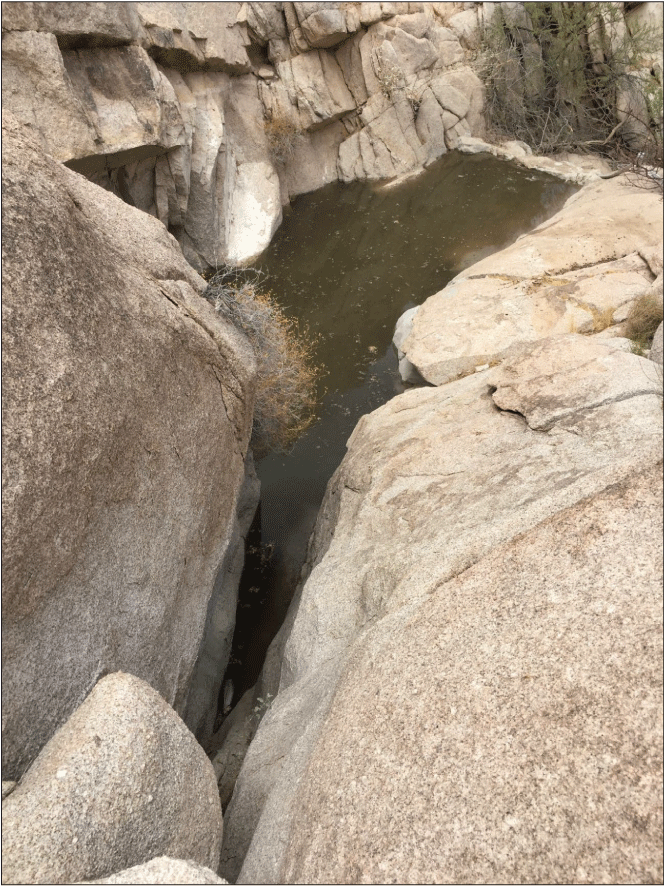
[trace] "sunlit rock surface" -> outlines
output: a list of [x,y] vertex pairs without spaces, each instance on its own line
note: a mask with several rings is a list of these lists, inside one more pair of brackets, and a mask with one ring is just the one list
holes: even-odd
[[618,178],[593,182],[571,197],[559,213],[511,245],[459,273],[443,290],[427,299],[415,314],[411,332],[398,346],[408,360],[431,384],[442,384],[474,371],[478,367],[501,359],[522,343],[557,334],[599,332],[614,323],[614,314],[622,310],[622,320],[632,302],[650,290],[654,277],[651,253],[661,254],[662,242],[661,200],[656,192],[636,188]]
[[[659,665],[639,639],[642,631],[654,639],[662,621],[656,603],[661,575],[657,469],[662,457],[661,376],[652,362],[626,351],[620,338],[597,342],[569,334],[528,347],[502,365],[441,386],[408,391],[361,420],[348,444],[348,453],[328,487],[310,547],[306,581],[285,633],[278,694],[249,749],[226,819],[221,873],[244,881],[377,878],[385,855],[371,851],[374,824],[392,810],[396,823],[389,859],[391,875],[400,880],[454,880],[463,856],[474,878],[515,876],[516,857],[541,857],[541,871],[553,871],[564,858],[564,870],[604,870],[594,851],[631,810],[650,824],[630,830],[628,859],[616,868],[620,854],[606,856],[608,868],[647,878],[657,867],[659,780],[655,778]],[[610,623],[614,644],[633,660],[631,667],[597,671],[597,731],[615,751],[616,766],[630,767],[631,752],[624,743],[623,724],[628,722],[636,743],[641,717],[648,711],[646,749],[638,770],[644,788],[625,801],[604,790],[604,775],[589,762],[582,775],[588,786],[577,799],[568,779],[566,758],[542,757],[541,767],[550,773],[544,795],[536,778],[538,736],[547,741],[536,711],[550,708],[549,728],[585,756],[588,752],[583,714],[569,726],[565,712],[584,688],[597,639],[603,636]],[[517,668],[519,681],[537,658],[541,631],[552,641],[570,619],[585,625],[574,641],[560,647],[555,671],[542,671],[541,691],[511,700],[511,711],[481,743],[472,719],[499,705],[497,677],[485,678],[480,659],[472,656],[474,606],[492,611],[493,573],[506,575],[503,606],[513,606],[505,643],[526,656]],[[444,765],[432,781],[420,769],[427,758],[416,743],[402,756],[397,736],[402,714],[394,723],[394,753],[382,749],[383,730],[360,726],[346,708],[346,685],[367,686],[361,650],[378,635],[391,644],[381,665],[394,675],[373,690],[381,710],[397,710],[395,699],[412,695],[417,713],[406,734],[427,736],[440,719],[442,757],[473,760],[463,777],[472,802],[464,814],[471,823],[456,833],[458,782]],[[454,728],[449,708],[440,709],[432,681],[408,675],[433,666],[427,657],[421,662],[401,640],[401,627],[417,611],[424,625],[429,611],[440,612],[452,644],[432,651],[448,669],[465,648],[468,671],[457,688],[463,721]],[[616,537],[631,540],[605,544],[593,579],[594,554],[576,564],[568,546],[578,544],[573,515],[583,502],[611,495],[614,484],[632,501],[651,488],[634,522],[616,521]],[[559,547],[541,543],[551,560],[541,575],[532,565],[527,579],[509,565],[516,538],[558,514],[563,528]],[[317,813],[325,805],[341,815],[358,800],[348,852],[326,856],[318,841]],[[400,766],[413,777],[401,791],[403,817],[389,788],[385,805],[375,785],[364,792],[363,753],[377,761],[366,773]],[[358,761],[357,775],[333,766],[335,787],[331,794],[310,772],[329,741]],[[564,842],[556,808],[571,806],[580,817],[587,797],[592,795],[594,839],[586,843],[572,828]],[[528,750],[529,774],[522,773],[520,754],[503,756],[501,770],[492,743],[508,721],[515,725],[514,740]],[[528,782],[524,801],[540,828],[505,825],[506,815],[522,821],[519,803],[509,811],[510,783]],[[409,853],[409,832],[451,834],[436,852]],[[472,566],[484,576],[467,602],[454,583]],[[497,777],[505,788],[495,814],[485,815],[486,785]],[[539,600],[549,579],[551,599],[568,601],[551,612]],[[626,613],[640,606],[634,620],[613,619],[614,596]],[[466,712],[461,684],[483,694]],[[316,793],[321,807],[301,805]],[[481,850],[468,836],[482,832]],[[630,673],[651,674],[634,684]],[[311,828],[299,816],[307,807]],[[592,583],[585,594],[571,590]]]
[[282,882],[539,882],[657,882],[662,878],[661,535],[661,463],[634,473],[550,517],[440,586],[432,594],[370,626],[353,647],[302,784],[281,871]]

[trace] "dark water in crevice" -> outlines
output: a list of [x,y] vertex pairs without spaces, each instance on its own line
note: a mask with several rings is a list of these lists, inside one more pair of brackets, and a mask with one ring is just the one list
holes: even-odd
[[289,455],[271,454],[256,465],[262,486],[260,516],[255,523],[249,546],[264,553],[262,558],[248,558],[242,586],[232,663],[228,672],[236,687],[235,699],[258,678],[266,650],[285,616],[306,552],[306,546],[328,481],[345,454],[345,444],[359,418],[403,390],[398,376],[396,355],[391,344],[395,323],[403,311],[443,288],[461,269],[504,247],[554,213],[577,188],[545,174],[517,167],[489,156],[450,153],[413,180],[392,189],[367,183],[335,184],[295,199],[272,243],[256,265],[267,275],[266,285],[289,314],[299,317],[319,339],[314,355],[327,372],[321,384],[321,406],[317,422],[299,438]]

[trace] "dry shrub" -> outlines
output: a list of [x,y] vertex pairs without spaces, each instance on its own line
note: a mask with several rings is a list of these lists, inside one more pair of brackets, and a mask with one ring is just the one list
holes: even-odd
[[653,144],[636,153],[622,148],[618,146],[614,152],[614,158],[620,165],[630,183],[639,188],[664,192],[664,179],[663,172],[664,158],[661,144]]
[[[483,48],[476,61],[487,90],[486,113],[493,133],[523,140],[536,152],[596,150],[615,159],[619,148],[632,159],[645,154],[648,167],[660,165],[662,141],[662,93],[661,70],[651,62],[661,50],[661,27],[644,24],[625,26],[623,4],[595,2],[575,3],[543,3],[497,4],[493,22],[485,31]],[[646,184],[654,180],[646,173]]]
[[270,157],[275,164],[284,165],[292,158],[295,148],[302,137],[302,130],[292,119],[283,115],[276,115],[265,121],[264,126],[267,138]]
[[635,353],[642,353],[650,347],[655,333],[663,318],[663,308],[661,299],[652,294],[645,294],[634,302],[631,308],[625,324],[625,335],[633,342],[633,349]]
[[257,458],[275,450],[286,450],[314,419],[316,403],[316,382],[320,373],[313,360],[314,342],[306,329],[295,320],[286,316],[271,294],[258,288],[259,273],[253,269],[222,268],[209,281],[205,296],[215,305],[216,311],[246,335],[254,351],[257,362],[257,385],[252,436],[252,446]]
[[383,94],[387,98],[394,101],[399,93],[406,88],[405,75],[403,71],[400,67],[384,57],[382,51],[377,52],[377,66],[375,69],[375,73]]

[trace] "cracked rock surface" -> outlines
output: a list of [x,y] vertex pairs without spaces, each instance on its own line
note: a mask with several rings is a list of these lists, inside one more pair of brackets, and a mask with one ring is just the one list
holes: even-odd
[[397,3],[157,3],[147,2],[76,4],[38,2],[3,7],[3,106],[31,128],[45,150],[132,205],[160,219],[178,239],[188,260],[202,272],[224,261],[248,264],[267,247],[290,198],[336,180],[393,178],[420,168],[458,145],[461,136],[483,136],[484,87],[469,66],[461,41],[480,28],[480,14],[474,9],[463,13],[463,27],[446,26],[459,4]]
[[[454,692],[441,710],[426,654],[419,665],[398,637],[415,612],[424,624],[430,608],[445,626],[444,669],[453,668],[456,654],[473,641],[473,607],[492,607],[491,559],[552,518],[592,504],[616,484],[632,501],[644,482],[635,476],[646,471],[649,505],[642,539],[632,523],[615,528],[632,539],[628,566],[622,544],[607,545],[595,587],[576,597],[568,588],[590,582],[592,560],[577,564],[564,553],[577,531],[563,522],[560,561],[552,550],[546,572],[566,591],[559,629],[547,623],[547,615],[510,620],[510,645],[528,650],[524,674],[537,654],[539,632],[545,629],[548,644],[568,619],[592,623],[594,608],[609,592],[606,575],[619,575],[619,584],[611,590],[627,613],[636,594],[642,601],[643,621],[612,621],[617,642],[628,649],[634,642],[632,623],[653,637],[662,621],[652,602],[660,572],[654,520],[662,450],[661,376],[652,362],[624,350],[621,339],[600,342],[565,334],[528,349],[501,365],[441,386],[408,391],[361,420],[349,441],[347,456],[330,482],[310,547],[306,584],[279,641],[284,645],[277,696],[249,750],[226,817],[222,873],[230,879],[239,872],[238,856],[247,851],[238,882],[352,880],[360,875],[380,880],[383,861],[398,881],[456,880],[462,862],[444,858],[448,839],[434,838],[440,852],[410,854],[408,833],[456,834],[457,808],[448,798],[461,790],[450,767],[441,766],[433,782],[424,773],[420,746],[414,740],[402,756],[396,732],[390,734],[394,750],[384,749],[383,730],[359,724],[344,686],[370,686],[362,651],[374,636],[387,646],[379,667],[391,676],[374,684],[375,703],[388,712],[404,694],[424,693],[427,704],[412,701],[408,735],[429,736],[438,717],[448,739],[442,754],[471,760],[482,730],[478,707],[456,729],[449,719]],[[466,812],[469,833],[482,830],[483,851],[466,859],[468,877],[512,878],[517,855],[542,857],[541,870],[554,870],[560,858],[589,871],[594,851],[571,832],[565,846],[545,835],[549,829],[561,834],[555,806],[571,803],[567,760],[550,755],[540,765],[549,773],[546,799],[534,781],[529,788],[540,830],[503,824],[511,814],[520,820],[522,800],[511,812],[506,798],[503,818],[490,815],[480,827],[484,808],[472,804]],[[576,673],[602,629],[600,623],[561,651],[560,674],[571,673],[569,688],[548,673],[544,694],[511,701],[525,725],[539,704],[550,707],[552,735],[567,729],[563,715],[581,688]],[[623,715],[635,735],[642,705],[630,677],[612,668],[601,676],[602,691],[625,709],[615,719],[606,706],[596,715],[608,745],[620,744]],[[495,776],[505,785],[521,779],[519,754],[506,753],[494,764],[489,738],[482,738],[482,751],[464,776],[475,803]],[[348,851],[330,856],[321,848],[318,813],[327,808],[342,816],[349,803],[355,809]],[[656,818],[643,831],[629,830],[635,846],[626,868],[638,876],[655,869]],[[598,834],[607,834],[625,812],[596,781],[592,791]],[[413,780],[401,797],[401,811],[391,790],[363,789],[388,768],[413,772]],[[363,762],[357,770],[330,763],[335,789],[313,774],[331,745]],[[372,824],[362,825],[365,812],[372,822],[395,816],[392,849],[373,857]],[[655,810],[659,790],[646,764],[644,793],[630,800],[633,809]],[[465,612],[460,582],[471,566],[483,576]],[[543,577],[521,578],[514,572],[513,612],[527,604],[518,595]],[[572,723],[568,746],[585,743],[583,718]],[[464,684],[484,686],[483,668],[474,671],[469,657]],[[521,738],[535,767],[536,733],[528,728]],[[634,668],[650,669],[649,651],[634,648]],[[504,576],[504,607],[509,605],[508,559],[495,567]],[[653,711],[658,696],[653,683],[643,709]],[[487,705],[499,705],[494,688],[488,689]],[[629,751],[619,752],[616,765],[628,765]],[[585,799],[580,796],[573,815],[582,816]],[[445,622],[447,600],[455,601]],[[584,776],[592,782],[591,763]]]
[[410,390],[361,419],[348,442],[348,453],[327,488],[294,605],[269,654],[260,686],[276,696],[249,749],[227,812],[221,872],[236,882],[398,882],[645,881],[661,877],[661,787],[657,759],[661,742],[661,666],[652,639],[661,635],[662,374],[660,365],[633,354],[618,325],[638,298],[661,291],[661,199],[615,178],[587,183],[557,214],[510,246],[462,271],[448,286],[403,318],[396,332],[401,366],[435,386]]
[[509,246],[461,272],[444,289],[428,298],[417,310],[410,333],[399,348],[428,382],[438,385],[475,371],[475,367],[503,359],[524,342],[534,342],[551,335],[599,332],[626,316],[632,302],[648,291],[661,267],[656,257],[662,250],[661,202],[656,193],[637,189],[619,179],[595,181],[571,197],[557,214]]
[[[122,668],[148,681],[178,712],[183,713],[217,572],[232,543],[252,419],[255,360],[245,339],[221,321],[200,294],[206,285],[184,259],[176,242],[161,224],[49,158],[13,117],[3,115],[3,775],[16,780],[104,673]],[[236,589],[225,586],[222,591],[229,614],[227,629],[232,634]]]

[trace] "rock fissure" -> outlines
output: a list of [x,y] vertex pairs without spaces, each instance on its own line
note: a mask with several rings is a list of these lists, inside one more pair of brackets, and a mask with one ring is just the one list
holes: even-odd
[[[71,882],[108,876],[112,882],[216,882],[225,800],[224,873],[241,882],[490,882],[659,882],[661,874],[661,649],[661,375],[629,351],[617,325],[642,298],[661,303],[661,207],[656,196],[585,156],[551,162],[515,140],[498,149],[484,143],[487,88],[470,67],[492,31],[508,34],[518,110],[544,102],[547,53],[527,4],[307,3],[138,4],[5,4],[3,8],[3,334],[3,501],[3,766],[13,785],[3,789],[3,876],[17,882]],[[204,273],[220,262],[249,263],[266,249],[291,198],[335,181],[404,179],[456,146],[468,154],[488,150],[585,186],[546,224],[477,262],[417,308],[398,341],[403,378],[427,380],[363,417],[320,508],[293,605],[256,684],[225,721],[226,784],[201,751],[214,729],[214,704],[225,710],[240,572],[257,492],[250,451],[256,358],[242,335],[201,300]],[[658,4],[616,4],[616,34],[662,18]],[[615,132],[637,151],[639,108],[621,95]],[[347,300],[361,324],[367,288],[352,272]],[[562,99],[580,120],[588,110],[560,83]],[[587,43],[596,64],[611,62],[611,46]],[[654,56],[633,82],[662,68]],[[356,344],[374,354],[377,342],[357,336]],[[661,325],[650,354],[661,361]],[[457,254],[440,267],[464,267]],[[258,725],[255,706],[271,709]],[[467,174],[477,188],[479,164]]]
[[404,478],[411,477],[431,477],[436,479],[468,473],[464,470],[463,471],[441,472],[418,472],[408,473],[403,475]]
[[[524,415],[524,417],[531,430],[547,432],[557,427],[563,422],[572,418],[576,415],[585,415],[609,405],[620,403],[630,400],[637,397],[653,397],[661,399],[661,394],[654,391],[652,385],[641,390],[632,391],[612,396],[591,405],[586,405],[578,409],[563,413],[556,417],[555,421],[541,425],[532,425]],[[568,430],[563,427],[562,430]]]

